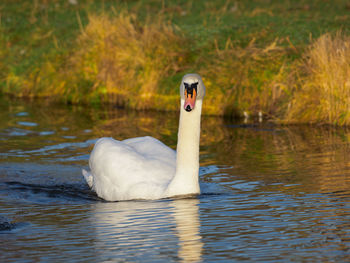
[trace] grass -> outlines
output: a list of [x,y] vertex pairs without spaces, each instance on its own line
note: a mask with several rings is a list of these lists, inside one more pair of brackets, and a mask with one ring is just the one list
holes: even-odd
[[123,2],[90,0],[71,5],[72,1],[56,0],[51,1],[41,0],[26,1],[22,0],[4,0],[0,5],[0,86],[2,93],[31,98],[38,97],[47,100],[79,104],[107,104],[140,109],[176,110],[178,106],[178,86],[182,75],[189,72],[197,72],[201,74],[208,89],[204,110],[205,114],[240,116],[245,112],[254,115],[260,112],[271,118],[288,123],[325,123],[341,125],[350,125],[348,94],[349,84],[348,75],[348,29],[350,25],[349,4],[344,0],[333,1],[311,0],[291,1],[287,0],[243,1],[218,0],[214,1],[131,1]]
[[208,95],[209,104],[214,106],[221,105],[220,115],[239,116],[243,111],[255,115],[259,112],[272,116],[276,114],[280,104],[283,100],[285,85],[281,82],[286,74],[284,68],[285,58],[287,49],[278,46],[278,41],[276,40],[264,47],[258,47],[253,39],[247,46],[243,48],[229,40],[223,49],[216,48],[209,67],[201,69],[200,72],[203,75],[209,90],[216,90]]
[[296,70],[297,77],[295,77],[297,86],[288,112],[287,119],[294,122],[301,122],[324,123],[344,125],[350,125],[350,37],[343,35],[339,32],[333,36],[330,34],[325,34],[316,40],[309,46]]
[[36,74],[29,76],[29,82],[34,85],[27,85],[27,93],[35,96],[52,97],[62,99],[70,103],[112,103],[117,105],[139,109],[158,107],[165,105],[164,110],[174,110],[174,103],[165,103],[172,99],[171,94],[163,95],[157,89],[161,79],[168,77],[172,72],[180,71],[187,52],[184,47],[185,39],[180,33],[176,34],[174,28],[164,22],[161,16],[155,21],[148,20],[143,24],[136,19],[135,15],[122,11],[111,18],[105,15],[90,15],[88,25],[82,29],[80,34],[75,43],[77,48],[68,56],[58,63],[48,60],[43,67]]

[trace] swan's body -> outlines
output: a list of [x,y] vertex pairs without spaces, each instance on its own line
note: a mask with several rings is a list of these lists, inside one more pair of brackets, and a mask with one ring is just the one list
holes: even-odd
[[181,101],[177,150],[176,152],[158,140],[149,136],[129,139],[122,141],[118,141],[111,138],[102,138],[97,141],[90,156],[89,164],[91,172],[83,170],[83,174],[91,189],[95,191],[99,197],[109,201],[113,201],[139,199],[157,199],[180,195],[196,194],[200,193],[198,178],[199,168],[199,153],[200,121],[202,104],[202,100],[205,94],[205,87],[199,75],[195,74],[188,74],[183,77],[180,87]]

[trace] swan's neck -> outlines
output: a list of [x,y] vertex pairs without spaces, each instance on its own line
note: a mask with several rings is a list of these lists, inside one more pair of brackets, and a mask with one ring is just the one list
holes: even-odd
[[198,178],[199,170],[199,153],[200,131],[200,125],[202,104],[202,100],[197,101],[194,109],[190,112],[186,112],[184,109],[184,100],[181,100],[180,117],[179,124],[177,148],[176,167],[176,173],[169,185],[167,191],[168,196],[192,194],[198,194],[200,191]]

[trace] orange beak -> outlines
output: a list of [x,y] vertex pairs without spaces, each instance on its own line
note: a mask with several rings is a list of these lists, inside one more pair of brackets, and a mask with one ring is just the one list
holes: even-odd
[[184,109],[189,112],[194,109],[196,100],[197,93],[195,89],[192,90],[192,93],[187,93],[187,88],[185,91],[185,98]]

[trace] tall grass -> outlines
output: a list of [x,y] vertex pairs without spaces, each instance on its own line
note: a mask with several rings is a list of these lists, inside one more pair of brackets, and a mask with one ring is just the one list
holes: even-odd
[[[54,3],[36,1],[24,4],[22,9],[8,0],[3,7],[7,12],[0,12],[0,86],[1,92],[24,97],[40,97],[72,103],[100,104],[109,103],[119,106],[140,109],[178,110],[178,85],[182,75],[191,72],[199,72],[208,88],[204,114],[239,116],[246,112],[251,115],[262,113],[270,117],[287,122],[327,123],[343,125],[350,125],[350,46],[350,38],[341,33],[324,35],[307,43],[307,36],[310,32],[314,34],[320,31],[313,21],[304,20],[305,13],[330,15],[324,31],[332,31],[348,23],[346,10],[338,5],[330,5],[320,0],[315,1],[307,10],[296,8],[287,1],[272,3],[268,9],[260,1],[234,4],[229,1],[222,1],[190,3],[179,9],[177,1],[164,2],[162,6],[142,1],[124,4],[125,11],[117,11],[112,8],[123,9],[113,1],[105,1],[108,10],[99,1],[91,0],[82,5],[71,6],[67,1],[58,0]],[[16,16],[21,22],[11,18]]]
[[334,35],[328,33],[323,35],[313,42],[306,51],[301,61],[299,61],[294,74],[296,83],[296,89],[287,114],[286,119],[289,122],[325,123],[329,124],[346,125],[350,125],[350,37],[339,32]]
[[286,74],[285,65],[285,61],[286,49],[279,46],[277,39],[264,47],[258,47],[253,39],[247,46],[243,47],[233,43],[229,38],[226,43],[225,47],[221,50],[216,44],[215,53],[212,57],[212,61],[203,63],[210,66],[202,69],[201,72],[208,86],[208,91],[215,90],[209,96],[210,104],[219,109],[219,114],[228,115],[242,115],[244,110],[249,113],[255,115],[261,112],[270,116],[276,114],[285,95],[285,91],[286,87],[283,80]]
[[[141,23],[132,13],[122,12],[111,17],[106,15],[89,15],[89,24],[82,31],[75,44],[74,52],[62,58],[57,57],[58,63],[49,61],[39,70],[31,75],[27,92],[37,96],[50,96],[63,97],[68,101],[74,103],[87,102],[112,103],[117,105],[140,109],[155,108],[166,110],[176,109],[173,102],[177,99],[177,89],[164,91],[164,87],[160,86],[162,80],[183,69],[188,56],[186,46],[189,41],[173,26],[165,21],[161,14],[155,20],[147,19],[145,23]],[[40,82],[40,87],[33,85]]]

